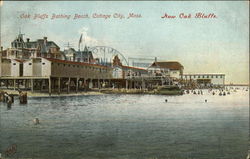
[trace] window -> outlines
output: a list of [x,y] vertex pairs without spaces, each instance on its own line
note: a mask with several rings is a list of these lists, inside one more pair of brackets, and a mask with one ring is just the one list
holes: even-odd
[[32,63],[29,63],[29,65],[32,65]]
[[207,78],[209,78],[208,74],[206,77]]
[[213,75],[211,75],[211,78],[213,78]]
[[13,63],[13,65],[16,65],[16,63]]
[[[45,63],[42,63],[42,65],[45,65]],[[52,62],[52,64],[53,64],[53,63]]]
[[200,76],[197,77],[200,78]]
[[222,78],[222,75],[219,77]]
[[217,74],[216,77],[217,78],[218,78]]
[[60,65],[58,62],[58,67]]
[[194,78],[196,78],[196,75],[194,75]]
[[202,77],[203,78],[205,78],[204,74]]

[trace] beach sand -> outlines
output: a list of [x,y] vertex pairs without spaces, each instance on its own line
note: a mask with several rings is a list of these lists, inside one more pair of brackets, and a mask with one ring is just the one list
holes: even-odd
[[[105,94],[98,91],[86,91],[88,92],[79,91],[78,93],[74,92],[66,93],[64,92],[59,94],[57,93],[52,93],[51,96],[47,93],[39,92],[24,91],[22,92],[27,92],[27,94],[28,98],[41,97],[57,97],[70,96],[74,96],[89,95],[101,95]],[[19,92],[17,90],[1,89],[0,90],[1,91],[3,91],[8,93],[9,94],[19,95]]]

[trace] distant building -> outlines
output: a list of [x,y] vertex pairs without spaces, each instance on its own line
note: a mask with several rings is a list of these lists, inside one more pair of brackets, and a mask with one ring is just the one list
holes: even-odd
[[225,83],[225,74],[218,74],[220,73],[216,74],[217,73],[209,74],[206,73],[202,74],[184,74],[182,78],[184,80],[189,81],[187,80],[192,80],[196,81],[197,84],[203,86],[207,86],[220,85],[224,85]]
[[151,75],[158,76],[168,77],[168,76],[174,79],[180,79],[182,77],[184,68],[179,62],[172,61],[160,62],[156,62],[158,61],[154,62],[149,68],[148,66],[148,70]]
[[93,63],[96,61],[94,60],[92,52],[86,47],[88,46],[85,46],[83,51],[77,51],[76,53],[75,60],[78,62]]
[[8,48],[4,53],[4,50],[2,56],[3,58],[16,59],[24,59],[24,60],[32,58],[43,57],[50,58],[63,59],[62,53],[60,50],[60,48],[55,42],[47,40],[47,37],[42,38],[44,39],[39,39],[35,41],[30,41],[30,39],[28,37],[25,42],[23,39],[23,34],[19,34],[15,40],[11,42],[11,48]]
[[71,48],[67,49],[63,51],[65,58],[65,60],[71,61],[75,61],[75,58],[77,53],[74,48]]
[[134,67],[127,66],[123,66],[118,56],[116,55],[113,60],[113,66],[112,64],[113,70],[113,78],[116,79],[126,79],[139,77],[146,76],[148,73],[149,72],[145,69]]

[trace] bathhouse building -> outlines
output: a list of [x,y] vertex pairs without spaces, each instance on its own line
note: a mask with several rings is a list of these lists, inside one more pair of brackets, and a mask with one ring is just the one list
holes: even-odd
[[204,86],[208,86],[225,85],[225,74],[217,73],[203,73],[199,74],[183,74],[183,75],[182,79],[186,81],[194,81],[199,85]]

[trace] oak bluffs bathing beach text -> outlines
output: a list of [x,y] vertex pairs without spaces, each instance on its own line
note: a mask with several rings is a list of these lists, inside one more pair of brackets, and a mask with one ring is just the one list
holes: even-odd
[[86,14],[88,13],[80,14],[58,14],[52,13],[54,14],[40,13],[32,14],[32,15],[27,13],[23,13],[19,15],[19,18],[24,19],[42,20],[48,19],[52,20],[59,19],[64,19],[68,20],[71,19],[75,20],[80,19],[87,19],[91,18],[108,19],[114,18],[115,19],[125,19],[138,18],[142,18],[142,15],[137,13],[132,13],[124,14],[120,13],[106,14],[100,13]]

